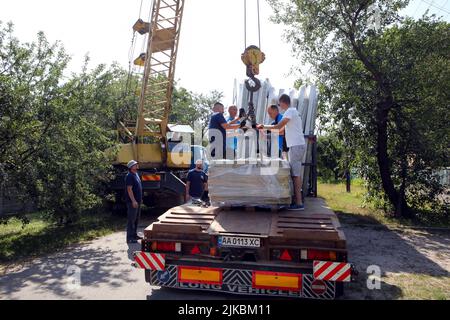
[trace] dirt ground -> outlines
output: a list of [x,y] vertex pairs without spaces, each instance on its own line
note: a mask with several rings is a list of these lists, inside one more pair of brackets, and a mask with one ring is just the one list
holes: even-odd
[[[136,270],[130,266],[132,252],[139,249],[139,245],[125,245],[125,232],[119,232],[85,243],[69,247],[64,251],[23,263],[0,268],[0,299],[187,299],[241,299],[240,296],[227,295],[221,293],[197,292],[151,287],[145,282],[142,270]],[[359,274],[354,282],[347,285],[342,299],[450,299],[450,232],[446,230],[401,228],[394,229],[375,222],[361,221],[350,215],[338,214],[347,239],[350,261],[355,264]],[[381,274],[380,289],[368,290],[367,283],[368,279],[367,268],[374,265],[379,267]],[[81,272],[81,287],[73,289],[68,286],[68,268],[71,264],[79,267]],[[141,229],[147,225],[143,221]]]
[[[338,214],[340,218],[347,240],[350,261],[356,265],[359,272],[357,281],[348,285],[345,292],[344,299],[450,299],[450,230],[440,229],[419,229],[390,227],[376,223],[363,224],[353,217]],[[378,266],[381,273],[380,289],[368,289],[367,285],[368,277],[367,268],[370,266]],[[372,278],[368,281],[373,284]]]

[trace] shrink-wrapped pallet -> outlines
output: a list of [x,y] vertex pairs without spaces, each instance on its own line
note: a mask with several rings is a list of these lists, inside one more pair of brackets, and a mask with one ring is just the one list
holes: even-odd
[[256,160],[214,160],[210,163],[208,184],[209,186],[209,194],[213,205],[226,206],[242,205],[245,206],[263,206],[286,205],[291,204],[292,186],[289,163],[285,160],[280,159]]

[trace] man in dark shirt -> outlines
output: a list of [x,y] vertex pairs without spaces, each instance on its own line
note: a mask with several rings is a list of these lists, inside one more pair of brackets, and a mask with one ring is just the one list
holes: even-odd
[[240,124],[236,124],[239,120],[239,118],[234,119],[233,121],[227,122],[223,115],[224,111],[224,106],[221,102],[216,102],[213,107],[213,114],[211,117],[209,125],[209,140],[210,144],[215,143],[214,147],[212,147],[211,154],[212,158],[221,159],[225,158],[226,154],[226,129],[238,129]]
[[127,225],[127,234],[126,238],[128,243],[135,243],[142,238],[137,235],[137,228],[140,216],[141,205],[142,199],[142,185],[141,181],[137,172],[138,168],[138,162],[132,159],[127,165],[129,171],[125,178],[126,186],[126,190],[127,216],[128,220]]
[[189,171],[187,178],[186,189],[186,201],[190,201],[190,198],[197,199],[203,199],[207,198],[207,194],[205,198],[205,195],[208,191],[207,181],[208,183],[208,177],[203,170],[203,160],[197,160],[195,168]]

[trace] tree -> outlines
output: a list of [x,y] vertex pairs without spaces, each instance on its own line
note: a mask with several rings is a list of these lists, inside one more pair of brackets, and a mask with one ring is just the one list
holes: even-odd
[[344,155],[344,147],[342,141],[335,132],[331,132],[327,134],[318,137],[317,148],[318,175],[323,179],[328,180],[333,179],[336,183],[338,179],[344,175],[345,168],[344,166],[345,162]]
[[0,135],[0,163],[3,185],[13,185],[23,197],[22,201],[35,201],[38,207],[60,224],[70,223],[82,212],[93,208],[102,202],[102,186],[108,180],[111,160],[103,151],[114,144],[115,136],[114,132],[116,119],[123,102],[118,88],[122,86],[124,72],[114,65],[110,70],[102,65],[89,72],[86,65],[80,74],[72,74],[69,78],[63,75],[70,59],[59,42],[49,44],[43,33],[39,33],[36,42],[22,44],[14,36],[12,23],[5,26],[0,24]]
[[208,128],[209,122],[212,112],[212,107],[216,102],[220,102],[223,98],[223,92],[218,91],[214,90],[209,93],[205,95],[206,94],[199,94],[195,96],[194,100],[194,104],[198,114],[197,120],[200,127],[201,135],[203,140],[206,134]]
[[169,116],[169,122],[174,123],[181,124],[185,124],[193,126],[194,123],[197,118],[197,111],[194,106],[194,99],[193,94],[184,88],[180,87],[175,87],[173,92],[172,101],[172,108],[171,112]]
[[[438,204],[437,197],[441,189],[437,185],[432,171],[448,162],[446,151],[448,147],[448,126],[443,124],[448,103],[449,41],[449,28],[447,23],[425,18],[416,22],[409,20],[403,21],[397,12],[407,5],[409,1],[337,0],[307,1],[299,0],[283,4],[276,0],[270,0],[276,13],[275,21],[288,25],[287,38],[293,43],[294,50],[304,61],[310,63],[322,87],[321,110],[329,115],[330,120],[340,124],[345,136],[352,140],[364,174],[369,180],[371,191],[385,196],[397,215],[410,217],[415,209]],[[418,203],[417,198],[428,199],[426,203]],[[442,137],[431,141],[429,137]]]
[[[70,59],[61,43],[50,44],[43,33],[39,33],[36,41],[32,43],[22,43],[14,36],[13,23],[5,25],[0,23],[0,187],[13,186],[24,201],[32,201],[59,224],[65,224],[73,221],[83,212],[94,208],[100,204],[106,195],[108,182],[112,176],[112,153],[105,151],[117,145],[117,122],[136,119],[141,79],[116,65],[108,66],[102,64],[90,69],[88,56],[81,71],[67,75],[67,65]],[[194,94],[183,88],[175,87],[170,122],[193,125],[200,118],[203,124],[210,112],[211,99],[220,99],[223,94],[215,92],[206,96]]]

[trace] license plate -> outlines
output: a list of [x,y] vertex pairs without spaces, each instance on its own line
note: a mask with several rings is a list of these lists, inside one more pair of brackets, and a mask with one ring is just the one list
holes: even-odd
[[218,246],[221,247],[244,247],[259,248],[260,246],[260,239],[258,238],[241,237],[225,236],[220,236],[218,239]]

